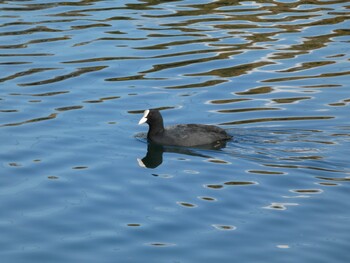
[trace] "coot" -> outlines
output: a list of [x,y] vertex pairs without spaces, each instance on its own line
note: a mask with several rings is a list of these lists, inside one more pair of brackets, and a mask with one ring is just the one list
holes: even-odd
[[139,124],[147,123],[149,126],[149,130],[147,136],[148,140],[154,143],[162,145],[171,146],[184,146],[188,147],[195,146],[208,145],[219,144],[224,141],[228,140],[232,138],[224,129],[212,125],[194,124],[181,124],[172,126],[164,127],[163,119],[159,111],[155,109],[151,109],[149,110],[145,110],[143,117],[140,119]]

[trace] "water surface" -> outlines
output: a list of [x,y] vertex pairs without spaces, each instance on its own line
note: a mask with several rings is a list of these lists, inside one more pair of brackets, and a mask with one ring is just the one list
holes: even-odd
[[[4,262],[194,262],[349,262],[350,224],[349,196],[350,166],[349,76],[350,6],[346,1],[184,1],[28,1],[0,1],[0,159],[1,179],[0,254]],[[160,108],[167,125],[179,123],[202,123],[220,125],[235,137],[221,150],[149,147],[143,135],[148,127],[136,125],[147,108]],[[138,159],[146,161],[142,167]]]

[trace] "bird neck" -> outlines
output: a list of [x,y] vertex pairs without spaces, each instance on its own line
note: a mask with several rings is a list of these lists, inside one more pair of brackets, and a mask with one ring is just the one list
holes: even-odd
[[156,120],[158,121],[153,122],[150,124],[149,125],[148,137],[151,137],[149,136],[154,135],[159,134],[164,132],[164,127],[163,120],[164,119],[160,118],[158,119]]

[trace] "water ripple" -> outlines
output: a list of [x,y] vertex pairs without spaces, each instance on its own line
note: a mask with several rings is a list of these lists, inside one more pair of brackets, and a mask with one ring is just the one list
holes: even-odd
[[[350,9],[348,2],[339,0],[323,1],[292,0],[288,1],[194,1],[190,0],[170,1],[100,1],[94,0],[0,1],[0,46],[0,128],[1,210],[6,211],[0,218],[2,257],[3,262],[64,262],[88,262],[120,260],[127,262],[153,261],[158,262],[232,262],[232,247],[237,261],[283,261],[281,248],[295,261],[347,262],[349,220],[348,205],[350,137],[349,114]],[[146,126],[136,126],[144,110],[149,108],[161,109],[166,124],[187,123],[203,123],[221,125],[235,137],[221,149],[152,149],[146,142]],[[150,161],[149,169],[139,168],[136,159]],[[143,131],[136,141],[133,135]]]

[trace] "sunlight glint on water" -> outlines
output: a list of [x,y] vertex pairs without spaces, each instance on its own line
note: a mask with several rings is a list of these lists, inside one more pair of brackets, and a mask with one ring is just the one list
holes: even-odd
[[[229,262],[233,260],[251,262],[348,262],[350,219],[348,199],[350,175],[349,68],[349,4],[344,1],[151,1],[7,1],[0,3],[0,99],[1,181],[0,252],[3,262],[113,262],[117,259],[124,262]],[[147,127],[136,124],[147,108],[160,108],[167,125],[179,123],[200,123],[220,125],[235,137],[221,150],[152,147],[144,140]]]

